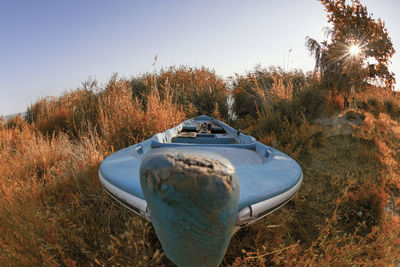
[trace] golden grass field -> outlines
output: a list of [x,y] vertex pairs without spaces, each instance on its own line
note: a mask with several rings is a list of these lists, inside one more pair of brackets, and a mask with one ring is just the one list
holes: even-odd
[[[170,68],[160,74],[146,75],[129,80],[113,77],[103,89],[93,81],[85,82],[81,88],[56,98],[41,98],[29,108],[26,120],[18,116],[0,124],[0,266],[172,266],[163,252],[151,225],[117,203],[104,192],[99,183],[97,173],[101,161],[114,151],[141,141],[197,114],[207,114],[220,119],[265,143],[288,153],[300,163],[304,172],[304,183],[296,197],[286,205],[263,220],[239,231],[232,239],[222,266],[359,266],[387,266],[400,257],[400,219],[396,214],[400,209],[400,93],[372,87],[354,97],[353,102],[358,108],[345,108],[342,95],[317,87],[315,80],[302,73],[265,72],[263,76],[248,75],[234,77],[233,90],[209,69]],[[360,125],[347,124],[352,133],[331,135],[332,127],[315,123],[318,117],[336,116],[344,113],[351,123],[352,116],[360,116],[364,119]],[[229,115],[226,99],[231,93],[235,101],[233,108],[237,115],[234,119]],[[301,77],[303,82],[296,84]]]

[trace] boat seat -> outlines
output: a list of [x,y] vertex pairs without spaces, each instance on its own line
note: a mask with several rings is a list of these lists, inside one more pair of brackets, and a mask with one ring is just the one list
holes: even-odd
[[225,129],[223,127],[213,126],[211,129],[211,133],[217,133],[221,134],[226,133]]
[[183,126],[182,128],[182,132],[197,132],[196,126]]

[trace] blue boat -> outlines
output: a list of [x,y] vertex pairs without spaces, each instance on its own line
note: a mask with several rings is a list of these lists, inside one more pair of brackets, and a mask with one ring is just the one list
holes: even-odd
[[149,139],[116,152],[105,159],[100,165],[99,176],[102,186],[115,199],[140,216],[151,222],[168,258],[179,266],[218,266],[222,260],[232,235],[239,229],[260,219],[287,203],[298,192],[303,180],[302,170],[298,163],[287,155],[273,148],[256,141],[254,137],[248,136],[216,119],[203,115],[185,121],[173,128],[157,134]]

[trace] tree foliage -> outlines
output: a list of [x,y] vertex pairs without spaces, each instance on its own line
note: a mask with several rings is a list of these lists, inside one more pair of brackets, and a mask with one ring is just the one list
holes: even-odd
[[[344,0],[320,0],[324,6],[328,14],[328,22],[332,23],[332,28],[328,29],[328,39],[319,44],[319,43],[309,37],[306,38],[306,45],[316,60],[316,68],[324,78],[325,82],[331,83],[332,88],[340,91],[349,89],[351,85],[355,85],[359,89],[371,73],[375,76],[374,82],[383,83],[387,88],[392,88],[395,83],[394,73],[389,71],[388,66],[395,51],[384,22],[379,17],[376,21],[368,11],[366,6],[362,5],[359,0],[351,0],[349,4]],[[373,73],[369,69],[368,61],[373,59],[375,61]],[[359,53],[349,53],[352,46],[360,49]]]

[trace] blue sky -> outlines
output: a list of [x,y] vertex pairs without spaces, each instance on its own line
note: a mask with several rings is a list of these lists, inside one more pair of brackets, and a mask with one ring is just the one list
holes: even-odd
[[[320,41],[324,38],[322,28],[328,25],[325,11],[318,0],[287,0],[275,1],[269,0],[173,1],[113,1],[103,0],[71,1],[8,1],[0,0],[0,115],[26,111],[27,106],[43,96],[57,96],[66,90],[75,89],[90,77],[104,84],[114,72],[128,78],[134,75],[155,70],[152,65],[155,55],[158,55],[156,69],[173,65],[205,66],[215,70],[217,74],[226,77],[237,73],[242,74],[259,64],[263,66],[276,65],[291,69],[296,68],[312,70],[315,63],[303,44],[307,35]],[[400,19],[398,15],[400,8],[400,2],[395,0],[360,0],[376,18],[381,17],[385,22],[397,53],[392,60],[391,70],[395,72],[400,84]]]

